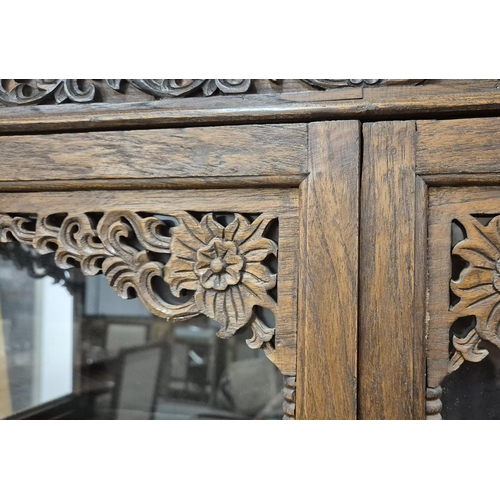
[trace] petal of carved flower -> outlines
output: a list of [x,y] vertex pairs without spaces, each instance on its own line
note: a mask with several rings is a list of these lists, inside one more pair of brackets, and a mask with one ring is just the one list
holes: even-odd
[[261,290],[269,290],[273,288],[276,284],[276,275],[271,273],[269,269],[261,264],[253,263],[247,263],[243,272],[243,276],[242,280],[246,283],[255,282],[257,287]]
[[214,289],[218,291],[224,291],[227,287],[227,283],[226,279],[225,274],[221,274],[215,273],[209,270],[205,274],[201,276],[200,281],[205,288]]
[[458,280],[451,282],[452,291],[459,296],[466,294],[470,291],[486,286],[489,286],[488,291],[493,291],[492,288],[494,276],[494,272],[493,270],[474,267],[469,266],[463,270]]
[[240,214],[235,214],[235,219],[225,227],[224,232],[224,239],[229,240],[233,240],[236,232],[240,225],[249,225],[248,220]]
[[273,217],[265,215],[261,215],[254,221],[250,225],[244,217],[240,216],[239,222],[240,222],[239,226],[235,233],[233,240],[238,246],[240,246],[249,241],[262,238],[263,233],[269,224],[273,219]]
[[460,299],[459,303],[452,309],[455,314],[474,314],[476,309],[480,306],[481,309],[492,307],[500,298],[497,291],[494,288],[492,284],[488,284],[479,286],[477,288],[463,291],[457,288],[455,282],[451,282],[451,289]]
[[464,221],[460,221],[463,225],[467,234],[467,238],[456,245],[452,253],[460,256],[463,249],[468,249],[476,256],[471,255],[472,259],[467,259],[472,265],[481,266],[480,262],[496,262],[500,257],[500,235],[498,234],[500,218],[496,216],[487,226],[483,226],[477,219],[473,218]]
[[239,261],[238,264],[227,268],[225,272],[226,281],[227,285],[235,285],[240,282],[241,276],[241,275],[239,271],[243,264],[242,258],[240,263]]
[[208,229],[201,224],[193,217],[187,213],[173,214],[179,220],[179,226],[175,227],[171,229],[172,238],[171,243],[171,250],[172,254],[194,261],[196,261],[196,255],[199,248],[207,245],[212,238],[211,233]]
[[230,267],[227,267],[231,269],[234,271],[240,271],[242,268],[244,264],[244,260],[241,256],[241,255],[235,253],[231,255],[226,254],[224,258],[225,263]]
[[200,223],[200,227],[202,228],[204,233],[208,236],[207,244],[212,238],[217,238],[224,239],[224,227],[220,224],[214,219],[212,214],[206,214],[202,219]]
[[262,239],[248,241],[248,242],[240,246],[240,250],[244,255],[247,262],[260,262],[266,258],[270,254],[277,255],[277,245],[272,240],[261,238]]
[[245,286],[232,286],[223,291],[219,291],[212,289],[205,289],[200,286],[195,293],[195,301],[200,312],[221,324],[221,329],[216,333],[220,338],[227,338],[233,335],[241,328],[247,324],[253,313],[253,307],[260,304],[262,307],[273,308],[275,305],[271,298],[265,292],[259,296]]
[[187,260],[178,258],[176,255],[172,255],[169,261],[163,271],[163,278],[169,285],[174,296],[179,297],[181,290],[195,290],[198,282],[198,278],[193,270],[194,263]]

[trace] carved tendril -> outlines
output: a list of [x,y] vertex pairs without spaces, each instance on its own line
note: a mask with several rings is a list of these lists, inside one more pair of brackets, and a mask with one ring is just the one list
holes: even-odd
[[[227,338],[249,324],[254,334],[247,342],[250,347],[271,349],[269,344],[274,334],[274,328],[269,328],[255,315],[254,307],[259,306],[273,310],[277,305],[267,292],[275,287],[277,277],[261,262],[270,254],[277,255],[277,244],[262,236],[272,218],[261,216],[252,222],[237,213],[233,222],[224,227],[210,214],[204,216],[200,222],[186,212],[172,213],[180,225],[171,229],[171,236],[167,236],[164,223],[156,217],[143,216],[131,211],[119,210],[104,213],[98,222],[88,214],[62,215],[62,219],[51,215],[39,217],[0,215],[0,242],[15,241],[33,246],[39,254],[54,253],[55,264],[64,270],[79,265],[85,275],[92,276],[102,272],[119,296],[126,299],[137,295],[152,314],[171,320],[184,320],[202,313],[222,324],[217,336]],[[183,290],[194,291],[193,296],[182,305],[174,305],[167,302],[155,291],[154,278],[163,279],[169,286],[174,296],[180,297]],[[167,264],[153,259],[149,252],[172,255]],[[31,229],[36,219],[36,228]]]
[[453,248],[453,255],[458,256],[468,264],[457,280],[452,280],[450,286],[452,291],[460,300],[451,310],[455,317],[476,316],[476,327],[469,332],[465,338],[453,337],[452,341],[455,351],[448,364],[448,374],[459,368],[464,361],[478,362],[485,358],[489,353],[487,349],[478,348],[481,340],[485,340],[500,348],[500,336],[499,332],[500,320],[500,216],[495,217],[485,226],[472,216],[460,221],[468,236]]

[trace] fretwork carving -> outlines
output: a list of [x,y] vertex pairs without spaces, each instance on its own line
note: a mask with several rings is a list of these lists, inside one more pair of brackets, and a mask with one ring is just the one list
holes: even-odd
[[398,85],[417,85],[426,81],[422,79],[350,79],[304,79],[302,81],[316,88],[323,89],[332,89],[353,86]]
[[485,340],[500,348],[499,326],[500,322],[500,215],[492,219],[486,226],[473,217],[465,218],[460,221],[468,236],[453,247],[453,255],[458,256],[468,264],[461,272],[458,280],[452,280],[450,286],[453,293],[460,299],[457,304],[451,307],[451,311],[455,317],[475,316],[476,320],[475,328],[471,329],[465,337],[461,338],[454,335],[452,341],[454,352],[448,364],[448,374],[459,368],[464,361],[479,362],[489,354],[488,350],[479,347],[481,340]]
[[[128,299],[138,296],[151,313],[168,320],[179,321],[203,314],[220,323],[219,337],[229,338],[244,326],[251,326],[253,337],[246,341],[250,347],[271,350],[275,329],[268,326],[256,315],[255,306],[275,310],[277,302],[267,293],[276,286],[277,276],[263,262],[271,255],[277,256],[278,245],[262,235],[273,219],[262,215],[252,221],[240,214],[234,214],[234,220],[226,225],[220,224],[211,212],[198,219],[187,212],[175,212],[163,217],[123,210],[100,213],[35,215],[17,214],[0,214],[0,242],[16,241],[31,246],[41,255],[53,253],[55,264],[63,270],[79,266],[84,274],[91,276],[102,273],[121,298]],[[169,286],[171,292],[181,303],[173,304],[162,296],[158,280]]]
[[[127,85],[131,86],[140,91],[145,97],[150,96],[156,99],[173,98],[197,96],[230,95],[255,92],[255,80],[249,79],[118,79],[96,80],[88,79],[84,80],[68,79],[33,79],[29,80],[3,79],[0,82],[0,104],[13,105],[59,104],[66,102],[75,103],[86,103],[103,101],[103,94],[109,93],[110,88],[116,96]],[[414,85],[426,80],[356,79],[303,79],[301,80],[287,80],[287,87],[289,82],[295,82],[305,90],[319,89],[324,90],[356,86]],[[275,86],[277,92],[283,92],[285,80],[267,80],[267,84]]]

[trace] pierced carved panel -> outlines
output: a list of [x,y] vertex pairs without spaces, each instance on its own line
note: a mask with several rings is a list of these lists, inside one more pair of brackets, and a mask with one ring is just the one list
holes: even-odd
[[23,105],[75,103],[105,102],[110,93],[117,97],[125,95],[130,89],[138,94],[136,100],[174,98],[196,96],[230,95],[248,93],[275,93],[310,90],[325,90],[357,86],[413,85],[422,83],[426,80],[368,79],[318,79],[284,80],[220,79],[116,79],[98,80],[86,79],[82,80],[72,79],[33,79],[29,80],[13,79],[1,79],[0,84],[0,103],[7,105]]
[[[91,276],[102,273],[120,297],[126,299],[138,296],[151,313],[168,320],[179,321],[203,314],[218,322],[222,326],[216,335],[223,338],[231,337],[244,326],[252,327],[253,337],[246,342],[252,348],[263,348],[270,353],[274,348],[272,344],[275,329],[268,326],[256,313],[257,306],[274,312],[277,304],[269,292],[276,286],[277,276],[264,262],[270,257],[277,256],[278,248],[276,243],[264,235],[273,218],[262,215],[252,220],[238,212],[227,226],[218,221],[212,212],[197,218],[185,211],[177,211],[164,216],[121,210],[112,210],[103,213],[55,214],[44,216],[21,214],[0,214],[0,241],[4,243],[16,241],[31,246],[41,255],[54,254],[55,265],[63,270],[79,266],[84,274]],[[171,300],[161,289],[168,285]]]
[[428,419],[441,419],[441,411],[448,418],[486,418],[478,415],[497,415],[500,405],[496,394],[500,379],[500,221],[497,188],[479,188],[475,190],[462,188],[454,188],[447,190],[432,190],[429,202],[429,285],[427,329],[427,396],[426,413]]
[[459,257],[467,264],[456,280],[451,280],[450,286],[453,293],[459,300],[457,304],[452,306],[452,310],[455,316],[460,317],[475,316],[476,325],[463,339],[453,334],[452,341],[454,352],[448,365],[448,373],[455,371],[464,361],[477,362],[482,360],[489,354],[488,350],[479,347],[481,340],[485,340],[500,348],[500,336],[498,331],[500,320],[500,217],[494,217],[488,224],[484,225],[474,217],[457,221],[464,227],[467,237],[454,246],[452,254]]

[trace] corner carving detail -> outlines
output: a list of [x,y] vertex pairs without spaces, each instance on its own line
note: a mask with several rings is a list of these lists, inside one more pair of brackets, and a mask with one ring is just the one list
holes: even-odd
[[238,213],[230,223],[224,225],[211,213],[198,218],[183,210],[162,216],[124,210],[114,210],[102,213],[33,215],[19,214],[0,214],[0,243],[16,241],[31,246],[41,255],[54,253],[55,264],[63,270],[79,266],[84,274],[91,276],[102,273],[121,298],[128,299],[138,297],[153,314],[171,321],[181,321],[203,314],[222,325],[217,335],[222,338],[230,338],[243,326],[250,326],[254,336],[246,342],[252,348],[273,349],[272,345],[275,329],[269,327],[256,315],[255,306],[275,311],[277,304],[268,292],[276,286],[277,277],[263,262],[271,255],[277,256],[278,247],[275,242],[265,237],[264,233],[273,219],[263,215],[251,220]]
[[500,336],[499,332],[500,320],[500,215],[492,219],[486,226],[473,217],[459,221],[465,230],[467,237],[455,245],[452,254],[461,258],[467,265],[461,272],[457,280],[452,280],[450,284],[451,291],[459,298],[459,302],[450,309],[456,317],[475,316],[475,326],[463,338],[453,335],[452,342],[454,350],[448,364],[448,373],[452,373],[460,367],[464,361],[477,362],[482,360],[489,354],[489,350],[479,347],[481,341],[485,340],[500,348]]

